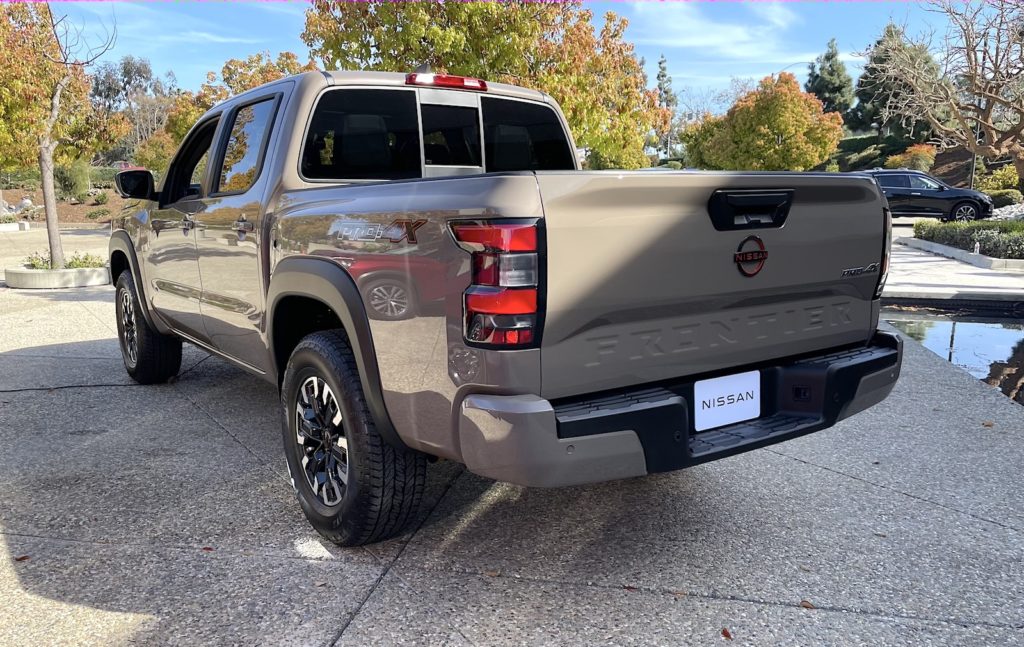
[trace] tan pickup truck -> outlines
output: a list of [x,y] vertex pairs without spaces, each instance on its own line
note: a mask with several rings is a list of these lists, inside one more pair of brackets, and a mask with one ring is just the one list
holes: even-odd
[[344,546],[376,541],[400,531],[415,514],[430,459],[456,460],[478,475],[529,486],[574,485],[679,469],[824,429],[886,398],[901,370],[899,338],[876,330],[889,255],[889,215],[883,195],[871,177],[820,173],[582,172],[564,117],[550,96],[522,88],[442,74],[309,73],[261,86],[218,105],[195,124],[157,186],[148,170],[119,173],[118,189],[129,201],[110,238],[110,264],[117,286],[117,322],[126,369],[139,383],[161,383],[178,372],[184,340],[280,386],[280,411],[286,460],[302,509],[321,534]]

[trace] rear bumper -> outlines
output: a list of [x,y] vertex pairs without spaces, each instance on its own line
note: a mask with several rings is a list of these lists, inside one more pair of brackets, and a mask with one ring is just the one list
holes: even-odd
[[702,432],[693,431],[693,381],[713,376],[700,376],[656,386],[554,402],[532,395],[509,396],[476,394],[465,397],[459,415],[459,433],[464,463],[472,472],[498,480],[529,486],[550,487],[605,481],[679,469],[740,453],[824,429],[885,399],[899,376],[902,358],[902,341],[895,335],[878,331],[869,344],[771,365],[737,368],[733,373],[758,368],[762,374],[762,418]]

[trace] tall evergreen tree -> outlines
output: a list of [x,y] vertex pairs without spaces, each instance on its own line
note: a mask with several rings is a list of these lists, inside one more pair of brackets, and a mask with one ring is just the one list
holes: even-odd
[[914,67],[923,70],[936,77],[940,76],[938,66],[925,45],[908,43],[902,28],[889,22],[881,36],[866,54],[868,60],[857,82],[855,94],[858,103],[848,112],[847,122],[851,127],[876,130],[880,139],[887,132],[909,143],[925,141],[932,132],[925,121],[904,123],[900,118],[886,115],[886,106],[900,103],[901,96],[913,90],[908,85],[883,72],[889,68],[895,52],[899,51],[901,58],[912,62]]
[[835,38],[829,41],[826,52],[817,58],[816,62],[809,65],[808,79],[805,85],[805,90],[815,95],[823,104],[824,112],[836,112],[845,114],[853,104],[854,96],[853,80],[847,72],[846,67],[840,58]]
[[672,79],[667,70],[667,61],[663,53],[659,58],[656,78],[657,84],[657,102],[659,107],[668,112],[664,132],[659,132],[659,148],[664,151],[666,157],[671,157],[673,145],[676,143],[674,135],[678,98],[672,88]]

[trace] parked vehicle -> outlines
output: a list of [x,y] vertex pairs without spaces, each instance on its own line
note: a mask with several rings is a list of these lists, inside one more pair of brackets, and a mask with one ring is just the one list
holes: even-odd
[[881,185],[893,216],[933,217],[943,220],[968,221],[991,217],[993,210],[993,201],[987,194],[971,189],[954,188],[923,172],[906,169],[875,169],[867,172]]
[[[149,171],[124,171],[117,176],[118,190],[130,201],[111,234],[110,261],[117,288],[117,322],[125,368],[140,384],[162,383],[178,372],[184,339],[280,387],[283,447],[294,487],[307,519],[326,537],[344,546],[372,542],[399,532],[415,514],[429,459],[451,459],[486,477],[529,486],[574,485],[679,469],[821,430],[884,399],[902,366],[900,340],[876,329],[889,256],[889,216],[877,184],[868,177],[825,173],[581,172],[564,117],[552,98],[532,90],[447,75],[312,71],[256,88],[214,107],[188,134],[157,188]],[[399,313],[375,302],[378,276],[408,289],[411,307]]]

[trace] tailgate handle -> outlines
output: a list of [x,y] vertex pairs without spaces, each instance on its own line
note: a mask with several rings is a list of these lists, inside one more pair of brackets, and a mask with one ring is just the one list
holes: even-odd
[[708,213],[716,230],[723,231],[770,228],[777,228],[782,226],[788,216],[794,193],[794,189],[747,189],[725,190],[720,189],[712,193],[708,203]]

